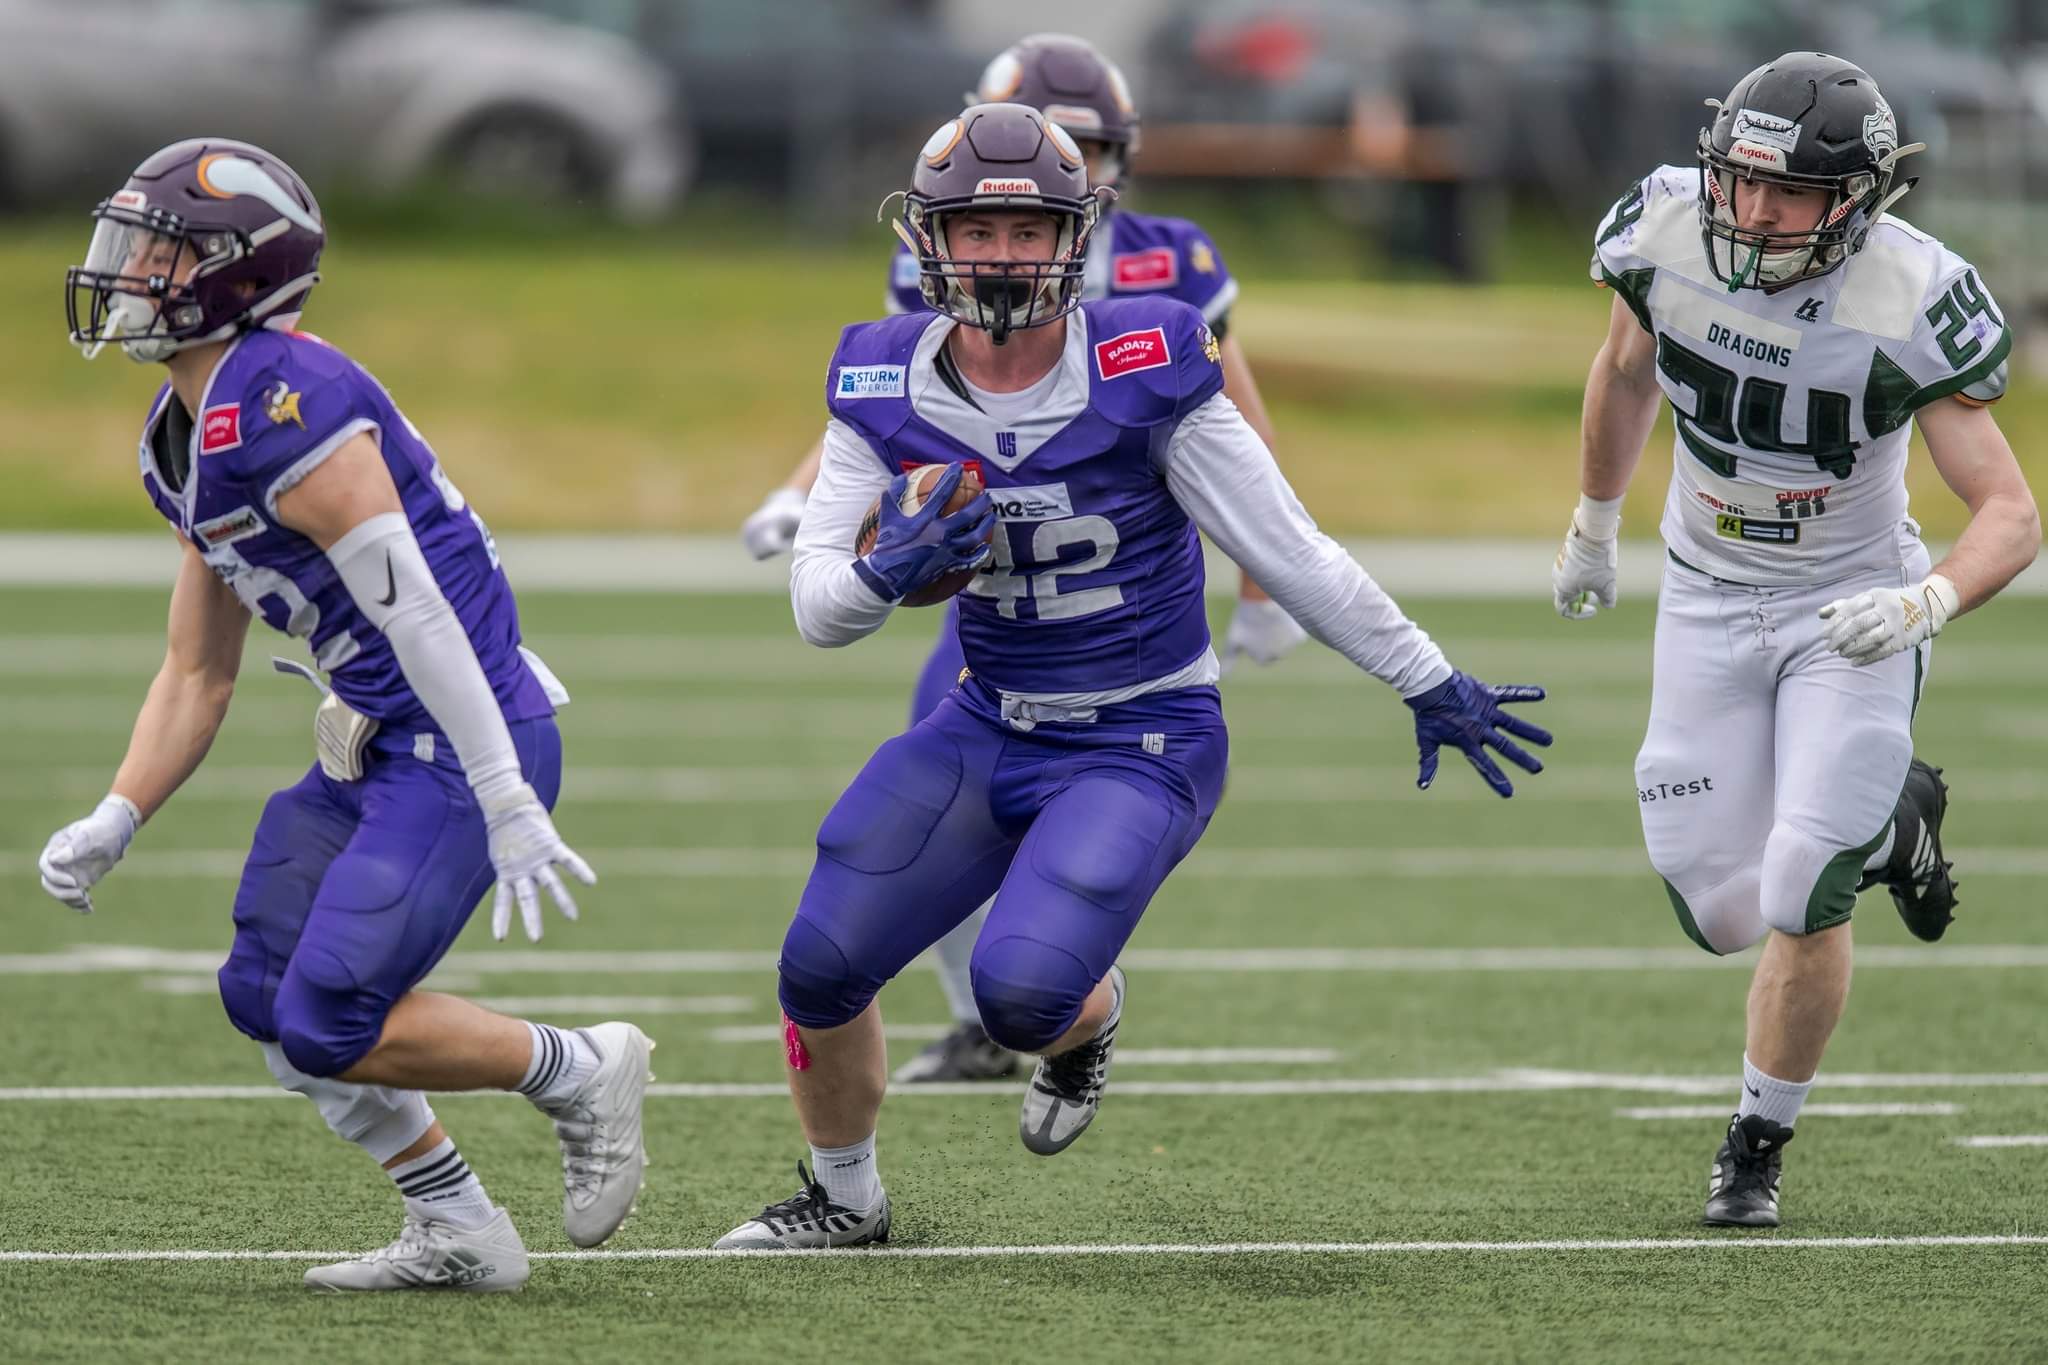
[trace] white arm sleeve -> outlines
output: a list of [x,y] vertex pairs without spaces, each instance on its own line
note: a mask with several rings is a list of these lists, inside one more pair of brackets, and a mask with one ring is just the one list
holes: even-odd
[[1452,671],[1439,648],[1335,541],[1322,532],[1304,509],[1262,441],[1228,398],[1218,393],[1182,421],[1160,457],[1170,493],[1207,535],[1314,637],[1409,698],[1447,680]]
[[436,582],[404,514],[393,512],[367,518],[326,551],[358,609],[389,641],[408,684],[453,746],[480,804],[488,811],[524,799],[528,791],[503,713],[462,624]]
[[860,434],[835,418],[826,428],[818,477],[811,489],[792,549],[791,596],[798,631],[808,643],[825,648],[843,646],[870,635],[886,621],[894,604],[878,596],[855,572],[853,549],[863,516],[890,483],[890,476]]

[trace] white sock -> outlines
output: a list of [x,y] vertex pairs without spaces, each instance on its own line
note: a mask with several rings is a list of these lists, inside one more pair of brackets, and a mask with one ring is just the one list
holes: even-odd
[[544,1110],[568,1102],[600,1065],[600,1056],[581,1033],[528,1021],[533,1050],[526,1074],[516,1089]]
[[1789,1128],[1795,1125],[1797,1116],[1815,1082],[1815,1077],[1803,1082],[1791,1082],[1772,1077],[1754,1067],[1745,1053],[1743,1067],[1743,1082],[1737,1114],[1740,1118],[1755,1114]]
[[1895,819],[1886,831],[1882,842],[1878,848],[1864,863],[1863,870],[1867,871],[1880,870],[1886,865],[1893,851],[1897,834],[1897,824]]
[[860,1142],[841,1148],[823,1148],[812,1146],[813,1173],[833,1203],[862,1212],[871,1211],[881,1202],[883,1193],[875,1160],[875,1136],[871,1134]]
[[404,1197],[407,1210],[414,1215],[467,1228],[481,1228],[495,1216],[495,1210],[482,1185],[460,1155],[452,1140],[445,1138],[426,1154],[386,1170]]
[[951,1014],[956,1024],[980,1024],[980,1019],[971,984],[970,965],[973,950],[993,901],[984,904],[933,946],[935,966]]

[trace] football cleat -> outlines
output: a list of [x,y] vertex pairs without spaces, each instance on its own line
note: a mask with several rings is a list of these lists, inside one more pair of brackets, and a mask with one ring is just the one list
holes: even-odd
[[1733,1117],[1710,1172],[1710,1191],[1702,1221],[1709,1226],[1779,1227],[1779,1192],[1782,1147],[1794,1137],[1794,1130],[1756,1115]]
[[623,1022],[608,1022],[578,1031],[600,1056],[599,1067],[569,1100],[548,1108],[563,1154],[563,1222],[569,1240],[578,1247],[594,1247],[606,1241],[628,1217],[643,1186],[646,1161],[642,1138],[642,1110],[647,1086],[653,1078],[648,1063],[654,1044],[634,1025]]
[[353,1260],[308,1269],[303,1276],[306,1287],[328,1293],[439,1289],[475,1292],[501,1292],[521,1289],[530,1275],[527,1254],[506,1209],[498,1207],[492,1220],[479,1229],[465,1229],[446,1222],[420,1218],[408,1213],[398,1238],[392,1243]]
[[794,1197],[768,1207],[715,1242],[714,1249],[759,1251],[812,1250],[884,1243],[888,1241],[892,1211],[885,1192],[876,1208],[864,1212],[834,1203],[801,1161],[796,1166],[802,1187]]
[[1912,761],[1895,813],[1894,849],[1883,868],[1865,872],[1858,890],[1882,883],[1887,886],[1900,916],[1912,935],[1930,943],[1943,937],[1957,902],[1951,863],[1944,859],[1940,830],[1946,812],[1948,787],[1941,779],[1942,771],[1915,757]]
[[973,1081],[1002,1079],[1015,1075],[1019,1064],[1018,1056],[991,1040],[979,1022],[962,1022],[943,1037],[930,1044],[896,1070],[891,1078],[896,1082],[909,1084],[933,1082]]
[[1112,965],[1108,978],[1112,982],[1113,1002],[1109,1016],[1096,1037],[1064,1053],[1040,1058],[1024,1099],[1019,1120],[1020,1137],[1027,1150],[1046,1157],[1064,1151],[1086,1130],[1097,1114],[1109,1072],[1126,986],[1121,968]]

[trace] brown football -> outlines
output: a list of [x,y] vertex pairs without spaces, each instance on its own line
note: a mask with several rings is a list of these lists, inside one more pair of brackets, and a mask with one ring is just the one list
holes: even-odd
[[[961,571],[946,575],[904,597],[901,605],[917,607],[935,605],[954,597],[972,581],[974,571]],[[919,510],[947,466],[940,464],[927,464],[913,471],[902,501],[904,513],[913,514]],[[962,509],[983,491],[983,482],[976,467],[968,465],[941,515],[950,515]],[[861,521],[856,540],[855,554],[863,556],[872,551],[879,530],[880,502],[878,497]]]

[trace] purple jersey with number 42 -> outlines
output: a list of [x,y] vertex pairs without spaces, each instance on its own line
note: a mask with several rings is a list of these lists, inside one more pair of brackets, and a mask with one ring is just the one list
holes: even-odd
[[550,715],[553,707],[521,654],[517,608],[488,530],[441,470],[429,446],[373,377],[340,351],[305,333],[258,330],[233,341],[208,382],[197,419],[188,423],[167,384],[152,405],[140,445],[141,478],[153,504],[251,611],[275,629],[304,640],[337,694],[353,708],[388,727],[434,728],[384,636],[367,622],[320,547],[277,521],[277,500],[355,434],[366,433],[379,445],[410,524],[436,581],[462,623],[509,722]]
[[1043,444],[1022,457],[977,450],[918,415],[910,399],[909,370],[926,330],[953,324],[925,311],[846,328],[828,377],[828,407],[864,438],[891,475],[926,463],[961,462],[975,464],[998,510],[994,560],[959,598],[960,635],[968,667],[989,686],[1006,693],[1053,694],[1110,692],[1163,678],[1195,662],[1210,645],[1203,602],[1203,559],[1196,527],[1170,493],[1155,457],[1184,418],[1222,389],[1215,342],[1194,307],[1158,297],[1089,301],[1067,323],[1085,330],[1088,398],[1080,414]]

